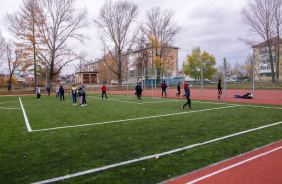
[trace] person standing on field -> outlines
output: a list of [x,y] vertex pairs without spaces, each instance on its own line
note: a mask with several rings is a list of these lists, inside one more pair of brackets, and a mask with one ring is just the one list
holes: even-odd
[[60,95],[59,90],[60,89],[59,85],[57,85],[56,90],[56,98],[60,99],[59,98]]
[[142,89],[141,82],[138,83],[140,84],[136,86],[136,91],[137,95],[136,95],[139,100],[141,100],[142,92],[143,90]]
[[162,84],[161,82],[162,94],[162,99],[163,97],[163,93],[165,93],[165,97],[167,98],[166,89],[168,87],[166,83],[165,82],[164,80]]
[[191,107],[190,92],[189,84],[186,82],[187,83],[187,87],[185,89],[185,94],[187,101],[182,107],[183,110],[185,106],[188,105],[189,105],[189,109],[193,109]]
[[83,104],[85,106],[87,106],[86,99],[86,94],[85,85],[82,85],[82,89],[83,95],[82,93],[83,99],[82,105]]
[[104,96],[104,94],[107,100],[106,90],[106,87],[104,83],[101,89],[102,93],[102,100]]
[[83,95],[82,86],[79,86],[78,93],[78,94],[80,101],[80,106],[84,106],[83,103]]
[[77,98],[76,100],[77,94],[77,89],[74,83],[73,86],[70,91],[70,92],[72,95],[73,102],[73,106],[77,105]]
[[59,89],[60,99],[61,103],[62,101],[62,97],[64,102],[65,101],[64,94],[64,87],[63,89],[62,84]]
[[39,100],[41,96],[40,91],[39,84],[36,88],[37,98],[37,100]]
[[222,93],[221,80],[219,80],[218,85],[218,99],[220,99],[220,96]]

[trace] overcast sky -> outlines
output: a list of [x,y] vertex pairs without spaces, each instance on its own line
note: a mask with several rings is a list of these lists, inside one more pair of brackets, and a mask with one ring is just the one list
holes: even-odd
[[[156,6],[159,6],[162,10],[171,9],[176,12],[174,18],[182,28],[179,33],[175,38],[173,45],[180,48],[179,53],[179,66],[181,66],[187,54],[191,54],[192,47],[201,47],[202,52],[204,50],[215,56],[217,65],[222,65],[224,56],[231,64],[233,68],[236,62],[242,64],[246,61],[247,55],[252,53],[251,47],[246,45],[238,40],[238,37],[247,35],[248,27],[242,22],[240,14],[241,9],[247,5],[248,0],[153,0],[136,0],[134,1],[138,6],[139,12],[138,19],[144,20],[146,10]],[[86,51],[88,55],[87,60],[93,60],[102,56],[102,52],[99,46],[100,42],[97,38],[97,29],[92,20],[98,16],[100,8],[101,8],[105,0],[77,0],[77,7],[81,8],[86,7],[88,11],[89,25],[84,31],[88,35],[89,39],[86,40],[84,45],[78,46]],[[3,18],[6,13],[12,13],[18,10],[22,0],[0,0],[0,29],[3,35],[7,38],[9,37]],[[63,72],[70,73],[74,73],[68,69],[67,69]]]

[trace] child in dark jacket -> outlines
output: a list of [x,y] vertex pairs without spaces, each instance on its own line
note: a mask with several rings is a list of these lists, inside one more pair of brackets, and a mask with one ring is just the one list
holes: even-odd
[[81,86],[79,86],[78,93],[78,95],[80,99],[80,106],[84,106],[83,103],[83,91]]
[[59,89],[60,99],[61,103],[62,101],[62,97],[64,102],[65,101],[64,94],[64,87],[63,89],[62,84]]
[[86,99],[86,94],[85,85],[82,85],[83,99],[82,105],[83,104],[85,106],[87,106]]
[[180,83],[179,81],[177,88],[178,94],[177,92],[176,96],[180,96],[181,92],[180,89],[181,91]]
[[183,110],[185,106],[188,105],[189,105],[189,109],[193,109],[191,107],[190,92],[190,91],[189,85],[186,81],[187,85],[185,89],[185,94],[187,101],[182,107]]

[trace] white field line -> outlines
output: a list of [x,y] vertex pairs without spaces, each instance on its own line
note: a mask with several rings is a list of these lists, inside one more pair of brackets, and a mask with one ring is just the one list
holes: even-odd
[[20,110],[22,108],[12,108],[0,107],[0,109],[10,109],[8,110],[15,109]]
[[58,177],[51,179],[46,180],[37,182],[32,184],[41,184],[54,182],[66,179],[84,175],[97,172],[100,171],[105,170],[116,167],[141,161],[149,159],[166,155],[189,149],[203,145],[211,143],[222,140],[239,135],[247,133],[277,125],[282,124],[282,122],[277,122],[279,123],[275,123],[267,125],[252,129],[240,132],[222,137],[214,139],[204,142],[195,144],[180,148],[176,149],[170,151],[152,155],[139,158],[122,162],[105,166],[99,168],[95,168],[93,169],[71,174],[64,176]]
[[[176,102],[186,102],[186,100],[166,100],[162,101],[150,102],[133,102],[121,100],[111,99],[108,98],[107,100],[115,101],[120,102],[128,103],[139,104],[150,104],[161,103]],[[208,102],[192,101],[198,103],[214,104],[222,105],[226,105],[226,103],[218,103]],[[93,98],[97,99],[102,100],[101,97],[89,96],[87,97],[92,98]]]
[[28,132],[32,132],[32,130],[29,123],[27,116],[21,101],[21,98],[19,97],[20,104],[21,106],[25,121],[28,131]]
[[[126,101],[122,100],[110,99],[108,97],[107,102],[108,100],[113,101],[121,102],[128,103],[137,104],[141,104],[156,103],[165,103],[173,101],[177,101],[177,100],[163,101],[149,102],[139,102],[141,103],[136,102]],[[90,96],[89,98],[93,98],[97,99],[102,100],[101,98],[97,97]]]
[[225,107],[220,107],[216,108],[206,109],[195,111],[188,111],[177,113],[167,114],[152,116],[136,118],[120,120],[111,121],[107,122],[94,123],[88,124],[76,125],[70,126],[58,127],[45,129],[33,130],[32,132],[46,131],[51,130],[62,129],[67,128],[82,127],[86,126],[99,125],[113,123],[121,122],[132,121],[146,119],[162,117],[172,116],[175,115],[179,115],[191,113],[201,112],[215,110],[223,109],[227,108],[238,107],[236,106],[227,106]]
[[[0,107],[0,109],[9,109],[7,110],[16,109],[22,109],[20,108],[12,108],[4,107]],[[3,104],[5,104],[15,102],[19,102],[17,101],[12,101],[10,102],[4,102],[0,103],[0,105]]]
[[222,169],[214,172],[205,176],[199,178],[189,182],[186,184],[192,184],[207,178],[217,174],[223,172],[227,170],[235,167],[250,161],[260,157],[271,153],[280,149],[282,149],[282,145],[281,147],[276,148],[269,151],[253,157],[248,159],[235,164]]
[[0,104],[12,103],[13,102],[19,102],[17,101],[11,101],[9,102],[1,102]]
[[247,105],[243,105],[241,106],[246,106],[260,108],[273,109],[282,109],[282,108],[276,107],[271,107],[259,106]]

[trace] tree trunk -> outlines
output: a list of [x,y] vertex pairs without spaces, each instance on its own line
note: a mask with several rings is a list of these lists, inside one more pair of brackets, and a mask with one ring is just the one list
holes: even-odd
[[8,85],[8,91],[12,90],[11,85],[12,87],[12,73],[10,73],[10,75]]
[[270,40],[268,38],[268,50],[270,61],[271,67],[272,81],[271,79],[272,83],[275,83],[275,78],[274,65],[272,53]]
[[276,80],[278,84],[279,82],[279,71],[280,57],[280,36],[278,33],[278,38],[277,36],[278,39],[277,52],[276,56],[277,54],[276,59]]

